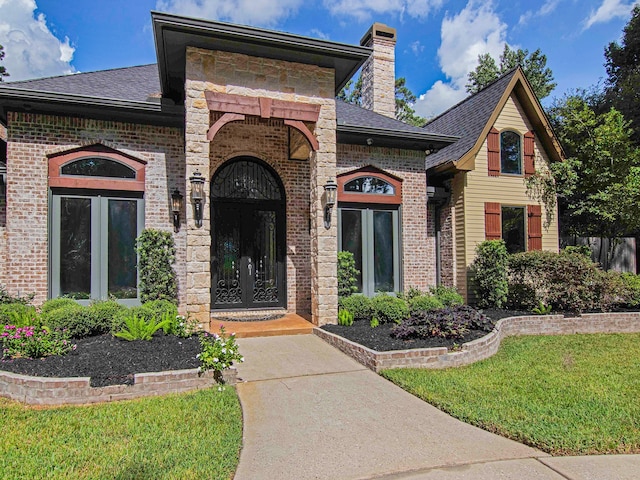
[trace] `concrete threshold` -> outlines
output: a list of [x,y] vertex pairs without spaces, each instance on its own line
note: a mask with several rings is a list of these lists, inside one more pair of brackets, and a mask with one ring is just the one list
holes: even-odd
[[294,313],[289,313],[277,319],[261,321],[221,321],[213,319],[210,322],[210,332],[220,333],[220,326],[224,326],[226,333],[235,333],[237,338],[265,337],[291,335],[304,335],[313,333],[314,325],[306,319],[299,315]]

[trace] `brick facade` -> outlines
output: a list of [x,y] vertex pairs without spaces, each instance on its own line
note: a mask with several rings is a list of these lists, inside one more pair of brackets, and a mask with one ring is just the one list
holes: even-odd
[[[48,155],[84,146],[100,143],[148,162],[146,166],[145,201],[145,227],[173,230],[170,211],[171,191],[184,179],[183,129],[141,125],[59,116],[8,112],[7,206],[5,260],[1,282],[5,283],[8,291],[14,295],[36,294],[34,300],[37,305],[47,299],[49,262],[48,237],[49,194],[48,183]],[[186,254],[185,250],[186,233],[182,231],[175,236],[177,251],[176,269],[178,276],[180,301],[184,304],[186,275],[185,268]]]

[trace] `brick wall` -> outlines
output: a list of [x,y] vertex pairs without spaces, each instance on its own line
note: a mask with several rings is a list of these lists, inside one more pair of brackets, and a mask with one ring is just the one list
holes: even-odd
[[[33,292],[37,304],[46,300],[48,292],[48,155],[95,143],[101,143],[147,162],[145,192],[145,227],[173,230],[170,209],[171,193],[177,185],[184,192],[184,161],[182,129],[38,114],[8,112],[8,143],[7,222],[5,282],[10,293],[23,295]],[[175,236],[177,251],[177,261],[175,267],[178,275],[181,309],[185,302],[186,233],[184,229]]]
[[402,271],[404,288],[415,287],[424,290],[436,283],[435,243],[435,234],[432,207],[427,211],[426,180],[424,168],[424,152],[386,148],[338,144],[337,151],[338,173],[343,173],[368,165],[372,165],[402,179],[402,258]]
[[371,370],[378,372],[384,369],[397,368],[428,368],[439,369],[467,365],[487,358],[495,354],[498,350],[502,339],[509,336],[524,335],[549,335],[605,333],[640,333],[640,312],[629,312],[627,313],[608,313],[584,314],[580,317],[569,318],[559,315],[511,317],[498,321],[493,331],[478,339],[461,345],[460,351],[448,351],[446,347],[440,347],[379,352],[350,341],[344,338],[324,330],[315,328],[314,333]]
[[448,287],[452,287],[456,286],[455,269],[455,250],[454,221],[455,211],[451,204],[442,207],[440,213],[440,229],[441,227],[440,244],[441,272],[441,284]]

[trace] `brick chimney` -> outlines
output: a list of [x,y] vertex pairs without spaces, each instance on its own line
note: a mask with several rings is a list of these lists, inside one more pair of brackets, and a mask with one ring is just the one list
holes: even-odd
[[375,112],[390,117],[395,118],[395,56],[396,30],[381,23],[374,23],[361,40],[360,45],[373,48],[373,52],[362,68],[362,106]]

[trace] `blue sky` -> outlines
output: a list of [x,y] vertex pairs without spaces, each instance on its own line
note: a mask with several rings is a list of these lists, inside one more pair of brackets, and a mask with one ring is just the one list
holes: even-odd
[[498,57],[506,41],[512,48],[540,49],[545,53],[558,85],[545,104],[573,89],[593,85],[605,77],[603,51],[608,42],[619,40],[635,0],[325,0],[319,1],[287,0],[62,0],[0,0],[0,44],[6,48],[4,63],[11,75],[7,81],[154,63],[155,55],[149,12],[155,10],[262,27],[341,42],[356,44],[374,20],[398,29],[398,43],[396,49],[396,75],[406,77],[409,88],[420,97],[415,107],[420,115],[431,116],[438,113],[465,97],[466,76],[475,66],[478,54],[488,52]]

